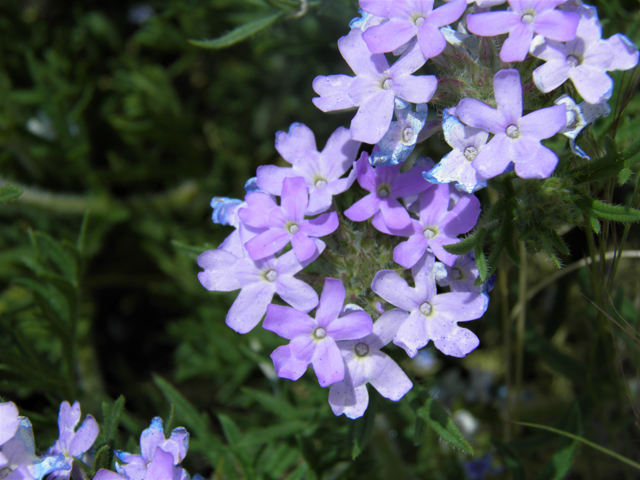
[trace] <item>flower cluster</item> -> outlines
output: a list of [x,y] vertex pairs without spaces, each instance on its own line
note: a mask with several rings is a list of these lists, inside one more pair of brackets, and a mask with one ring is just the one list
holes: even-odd
[[[466,0],[451,0],[434,9],[434,1],[398,0],[360,0],[361,16],[351,21],[349,33],[337,41],[340,52],[355,75],[318,76],[313,83],[315,105],[324,112],[358,108],[349,128],[336,129],[322,151],[318,151],[312,130],[298,122],[276,136],[275,148],[291,167],[261,166],[255,178],[247,182],[245,199],[213,198],[213,221],[235,229],[217,249],[204,252],[198,259],[200,283],[210,291],[240,291],[227,316],[226,324],[239,333],[248,333],[264,319],[263,327],[290,341],[271,354],[277,376],[296,381],[311,365],[322,387],[330,386],[329,402],[335,414],[355,418],[362,416],[368,404],[367,382],[388,399],[398,401],[413,385],[399,365],[381,349],[393,342],[413,358],[431,341],[444,354],[462,358],[479,345],[479,337],[458,323],[480,318],[487,310],[492,281],[477,286],[478,270],[473,255],[455,256],[445,248],[473,229],[482,210],[475,192],[487,185],[487,180],[512,169],[521,179],[547,179],[555,170],[559,157],[541,142],[560,133],[570,138],[574,154],[586,156],[573,141],[584,127],[609,111],[604,102],[611,96],[612,83],[606,71],[630,69],[638,63],[638,52],[622,34],[603,40],[595,9],[579,2],[508,0],[508,9],[490,10],[505,1],[485,0],[468,5]],[[460,68],[476,69],[483,62],[492,90],[482,95],[465,86],[453,95],[438,95],[438,107],[449,97],[441,122],[427,106],[440,88],[437,76],[416,74],[429,61],[441,66],[453,59]],[[437,163],[413,153],[418,144],[441,129],[452,150]],[[570,78],[584,102],[558,96],[553,106],[525,112],[525,106],[561,85]],[[374,253],[365,257],[375,265],[362,266],[363,248],[346,248],[365,231],[373,240]],[[360,198],[343,210],[336,196],[350,189]],[[487,60],[486,41],[502,45],[498,57]],[[295,275],[313,263],[303,280]],[[533,70],[535,58],[547,61]],[[288,306],[272,303],[275,295]],[[389,52],[398,58],[391,65]],[[448,26],[459,20],[456,30]],[[322,255],[327,262],[314,262]]]
[[75,431],[81,415],[79,403],[75,402],[72,406],[66,401],[61,404],[58,422],[60,435],[54,445],[41,456],[36,455],[34,438],[31,424],[28,418],[18,415],[18,410],[14,403],[10,402],[0,404],[0,477],[12,480],[39,480],[45,477],[52,479],[69,479],[74,469],[78,468],[76,459],[81,458],[91,448],[99,433],[98,425],[92,416],[88,414],[80,427]]
[[[71,405],[65,401],[61,403],[58,421],[60,438],[42,456],[36,455],[34,437],[30,421],[25,417],[19,416],[17,407],[13,402],[0,403],[0,478],[11,480],[72,479],[84,479],[89,478],[85,471],[91,468],[92,458],[92,447],[99,434],[99,428],[96,420],[89,414],[76,430],[81,417],[80,407],[78,401]],[[132,454],[119,451],[114,451],[118,461],[115,465],[116,472],[104,469],[98,470],[92,480],[153,480],[157,479],[190,480],[190,476],[180,465],[187,453],[189,442],[189,434],[184,428],[180,427],[173,430],[169,439],[165,438],[161,419],[157,417],[152,420],[150,427],[142,432],[140,440],[140,454]],[[194,475],[193,480],[203,479],[200,475]]]

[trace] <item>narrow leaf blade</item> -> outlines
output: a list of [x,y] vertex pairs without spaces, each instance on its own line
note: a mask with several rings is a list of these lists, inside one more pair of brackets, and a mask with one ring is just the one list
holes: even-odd
[[205,40],[189,40],[189,43],[195,46],[208,49],[220,49],[229,47],[246,39],[276,22],[284,13],[284,11],[279,11],[265,16],[253,21],[240,26],[228,33],[215,39]]

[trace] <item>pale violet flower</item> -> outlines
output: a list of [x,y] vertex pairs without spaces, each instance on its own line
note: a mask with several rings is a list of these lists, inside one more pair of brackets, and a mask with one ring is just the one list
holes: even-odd
[[516,174],[522,178],[548,178],[553,172],[559,160],[553,151],[541,144],[541,140],[552,137],[566,126],[566,106],[562,104],[538,110],[523,116],[522,95],[522,88],[519,71],[512,69],[502,69],[494,77],[494,93],[497,110],[474,98],[463,98],[456,108],[456,114],[461,121],[469,126],[486,130],[495,135],[478,154],[472,164],[479,174],[488,179],[503,173],[514,162]]
[[289,167],[281,167],[274,165],[266,165],[258,167],[257,174],[257,184],[261,190],[276,195],[282,195],[284,178],[303,177],[309,194],[309,201],[305,214],[314,215],[327,211],[331,206],[333,196],[344,192],[352,185],[356,177],[356,173],[353,168],[347,177],[341,178],[353,165],[361,143],[351,139],[350,130],[340,126],[330,137],[321,153],[317,149],[313,132],[303,124],[294,123],[290,128],[288,133],[281,131],[276,134],[276,148],[281,151],[284,159],[293,165]]
[[346,294],[344,286],[340,280],[327,277],[314,318],[293,308],[272,305],[268,306],[263,328],[274,332],[284,338],[291,340],[288,346],[290,355],[299,363],[299,368],[294,371],[287,370],[285,376],[279,370],[278,353],[273,361],[279,376],[296,380],[304,373],[308,364],[312,365],[322,387],[341,381],[345,377],[344,363],[335,341],[362,338],[372,332],[372,319],[365,311],[357,311],[341,316]]
[[391,342],[398,328],[407,319],[407,312],[400,309],[393,309],[383,314],[373,325],[373,329],[370,335],[360,339],[337,343],[345,364],[345,375],[344,380],[332,385],[329,394],[329,403],[335,415],[345,414],[348,418],[354,419],[362,416],[368,405],[368,393],[366,384],[370,383],[381,395],[393,401],[399,401],[412,387],[412,383],[400,367],[391,358],[380,350]]
[[617,34],[605,41],[601,39],[601,28],[595,7],[583,5],[576,10],[580,16],[575,40],[564,43],[540,36],[534,38],[530,49],[532,55],[547,62],[534,70],[532,78],[536,86],[543,92],[548,93],[561,85],[570,78],[580,96],[587,102],[593,104],[602,103],[611,97],[613,90],[613,82],[606,72],[616,70],[627,70],[633,68],[638,62],[638,49],[623,35]]
[[[87,415],[85,419],[77,430],[76,429],[81,417],[80,405],[77,401],[71,406],[68,401],[61,402],[58,420],[59,432],[59,438],[47,452],[48,455],[55,455],[60,454],[64,455],[65,461],[71,465],[73,465],[74,458],[80,457],[91,448],[99,433],[99,428],[97,423],[93,416]],[[69,478],[71,471],[57,470],[51,474],[51,478],[58,477],[64,477]]]
[[207,290],[214,291],[228,292],[240,289],[240,292],[226,316],[226,324],[239,333],[247,333],[259,323],[276,293],[286,302],[301,311],[311,311],[318,303],[318,296],[311,286],[293,276],[315,260],[326,247],[322,241],[315,239],[315,253],[304,262],[299,262],[292,250],[277,258],[272,256],[256,261],[247,256],[240,258],[224,250],[209,250],[198,256],[198,264],[205,271],[198,273],[198,279]]
[[433,255],[425,255],[412,269],[415,288],[410,287],[405,279],[393,270],[383,270],[377,273],[372,283],[372,290],[387,302],[408,312],[409,316],[403,321],[394,337],[394,343],[404,349],[411,358],[415,357],[420,349],[432,341],[437,349],[446,354],[457,357],[463,357],[479,345],[479,339],[469,330],[458,326],[458,322],[473,320],[481,317],[486,311],[488,304],[488,296],[479,294],[456,292],[437,294],[434,267],[435,259]]
[[455,116],[449,113],[449,109],[444,109],[442,127],[445,141],[454,149],[443,157],[433,169],[423,174],[425,179],[433,183],[441,184],[455,182],[456,189],[468,193],[472,193],[487,186],[486,180],[471,164],[487,142],[489,133],[482,129],[466,126],[459,121]]
[[313,98],[314,104],[323,112],[359,107],[357,112],[351,123],[350,130],[353,139],[371,144],[375,144],[380,141],[389,128],[393,115],[395,97],[416,104],[427,103],[431,98],[437,89],[437,78],[432,75],[412,76],[424,64],[425,60],[416,44],[408,48],[391,67],[384,54],[372,54],[362,38],[363,32],[356,27],[338,41],[340,52],[357,76],[353,77],[343,75],[317,76],[313,82],[313,89],[321,96]]

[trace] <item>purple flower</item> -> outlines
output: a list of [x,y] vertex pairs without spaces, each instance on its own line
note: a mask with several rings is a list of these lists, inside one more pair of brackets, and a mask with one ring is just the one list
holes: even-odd
[[244,202],[242,200],[226,197],[213,197],[209,205],[213,208],[212,217],[213,224],[230,225],[237,228],[239,224],[239,219],[237,212]]
[[418,105],[414,113],[412,105],[396,98],[395,101],[395,113],[397,121],[391,123],[390,128],[378,144],[379,150],[371,154],[370,161],[371,164],[377,166],[385,166],[396,165],[404,162],[414,149],[420,133],[425,125],[428,112],[427,104]]
[[443,51],[446,45],[446,41],[439,28],[450,24],[457,20],[465,11],[467,4],[466,0],[453,0],[433,10],[433,0],[396,0],[392,2],[385,0],[360,0],[360,5],[362,9],[377,16],[390,19],[377,26],[372,26],[366,30],[363,37],[370,51],[376,54],[394,51],[417,36],[417,42],[425,59],[435,57]]
[[431,184],[425,181],[422,176],[425,166],[418,165],[406,172],[400,173],[401,165],[372,167],[369,162],[365,151],[356,164],[359,185],[371,193],[358,201],[343,213],[351,220],[358,222],[366,220],[374,215],[375,224],[385,225],[392,229],[402,229],[407,227],[412,223],[408,213],[397,199],[417,194],[429,188]]
[[198,274],[198,279],[207,290],[227,292],[242,289],[227,314],[226,323],[232,329],[240,333],[247,333],[259,323],[275,293],[288,303],[299,310],[310,311],[318,304],[318,296],[312,287],[293,276],[315,260],[325,248],[325,244],[319,240],[315,240],[316,248],[313,256],[301,263],[297,260],[292,250],[277,258],[272,256],[255,262],[248,257],[239,258],[228,252],[221,250],[209,250],[199,256],[198,265],[206,270]]
[[358,28],[354,28],[349,34],[338,41],[340,52],[357,76],[351,77],[345,75],[317,76],[313,83],[313,89],[321,96],[313,98],[314,104],[323,112],[359,107],[358,111],[351,123],[350,130],[353,139],[375,145],[388,130],[394,112],[394,100],[396,96],[408,102],[419,104],[429,102],[437,87],[437,80],[435,76],[412,76],[411,74],[421,67],[425,61],[417,46],[413,45],[390,67],[384,54],[372,54],[362,38],[363,32]]
[[282,131],[276,133],[276,148],[281,151],[284,159],[293,165],[290,167],[280,167],[273,165],[259,166],[257,172],[257,184],[261,190],[276,195],[282,195],[283,182],[285,178],[300,177],[304,178],[309,194],[309,202],[305,214],[310,215],[316,215],[329,209],[332,201],[332,196],[346,191],[355,180],[356,176],[354,169],[347,178],[341,178],[353,164],[360,146],[359,142],[352,140],[349,130],[343,127],[338,128],[331,136],[322,152],[317,151],[313,132],[303,124],[295,123],[291,126],[288,134]]
[[[75,429],[81,417],[80,405],[77,401],[71,406],[68,401],[61,402],[58,420],[59,432],[59,438],[47,452],[48,455],[63,454],[68,463],[72,465],[74,457],[79,457],[89,450],[95,441],[99,433],[99,428],[97,423],[93,416],[87,415],[81,426],[76,431]],[[53,477],[65,477],[69,478],[71,471],[57,470],[50,475]]]
[[481,210],[479,200],[472,194],[462,196],[450,211],[449,206],[451,201],[449,185],[444,185],[437,185],[422,193],[419,199],[419,220],[411,220],[411,228],[402,230],[384,229],[384,225],[373,225],[383,232],[388,234],[410,237],[407,241],[398,244],[394,250],[394,261],[406,268],[412,268],[429,249],[439,260],[448,265],[453,265],[457,256],[447,252],[443,247],[450,244],[459,242],[457,236],[468,232],[475,226]]
[[487,186],[486,179],[480,175],[472,165],[473,161],[487,142],[489,134],[484,130],[463,125],[457,118],[444,109],[442,126],[446,142],[453,148],[432,170],[423,174],[425,179],[433,183],[441,184],[455,182],[458,190],[468,193],[472,193]]
[[122,471],[118,473],[103,469],[100,469],[96,474],[93,480],[186,480],[189,478],[187,473],[180,467],[175,467],[172,454],[157,446],[150,462],[143,470],[138,470]]
[[468,15],[467,20],[467,27],[470,32],[480,36],[495,36],[500,34],[509,33],[509,37],[505,41],[500,52],[500,58],[505,62],[523,61],[528,53],[535,32],[540,34],[547,38],[558,41],[568,41],[575,38],[578,21],[578,14],[554,9],[567,0],[507,0],[512,10],[488,12]]
[[552,91],[570,78],[584,100],[592,104],[602,103],[611,97],[613,89],[613,81],[605,72],[615,70],[626,70],[634,67],[638,62],[638,52],[628,39],[618,33],[604,42],[601,38],[601,28],[595,7],[582,6],[579,10],[580,18],[575,39],[564,44],[537,36],[531,45],[531,54],[547,62],[533,71],[533,81],[540,90],[546,93]]
[[[169,439],[164,438],[163,423],[160,417],[153,418],[149,427],[142,432],[140,439],[141,456],[119,451],[114,452],[119,461],[123,462],[123,464],[116,463],[116,471],[122,476],[130,480],[143,480],[155,457],[158,449],[169,454],[172,461],[172,466],[176,466],[180,464],[185,457],[187,453],[189,445],[189,434],[182,426],[173,430]],[[180,478],[186,476],[182,468],[178,467],[172,472]],[[164,460],[159,462],[162,464]]]
[[[17,431],[20,424],[20,419],[18,415],[18,410],[16,406],[13,402],[6,402],[4,403],[0,403],[0,446],[1,446],[14,436]],[[0,456],[0,461],[3,459]]]
[[379,350],[391,342],[398,328],[407,318],[407,313],[399,309],[394,309],[385,313],[374,323],[372,333],[365,337],[357,340],[338,342],[338,347],[341,353],[346,367],[344,380],[332,385],[329,394],[329,403],[335,415],[345,414],[349,418],[354,419],[362,416],[368,405],[368,392],[365,384],[369,383],[384,397],[394,401],[400,400],[412,387],[412,383],[400,367],[388,356]]
[[255,228],[266,229],[245,243],[245,248],[253,260],[259,260],[275,254],[291,242],[293,251],[300,262],[304,262],[316,254],[317,248],[313,238],[327,235],[336,230],[339,224],[337,214],[333,212],[327,213],[310,220],[304,219],[308,204],[308,197],[305,179],[301,177],[284,178],[282,190],[281,206],[278,206],[268,194],[259,192],[249,193],[246,198],[248,208],[240,209],[239,216],[243,223]]
[[[315,319],[304,313],[292,308],[269,304],[263,327],[289,340],[290,354],[296,361],[312,364],[322,388],[344,379],[344,362],[335,341],[357,339],[372,333],[372,319],[366,312],[357,311],[341,317],[345,296],[345,289],[340,280],[327,278],[325,282],[316,313]],[[284,371],[280,370],[281,351],[272,356],[278,375],[295,380],[303,374],[305,370],[299,369],[292,372],[288,369]]]
[[40,457],[35,454],[35,443],[31,423],[26,417],[18,417],[19,425],[14,435],[0,447],[0,476],[7,480],[39,480],[53,472],[64,470],[66,476],[70,475],[71,465],[66,460],[64,454],[46,455]]
[[386,301],[409,312],[409,316],[400,326],[394,338],[394,343],[404,349],[411,358],[415,357],[419,349],[425,346],[431,339],[440,351],[451,356],[462,357],[477,347],[480,341],[471,331],[457,326],[457,322],[473,320],[481,317],[487,309],[488,297],[484,295],[456,292],[437,294],[435,278],[434,259],[433,255],[425,255],[412,269],[416,288],[411,288],[399,274],[391,270],[381,270],[374,278],[371,289]]
[[516,174],[522,178],[548,178],[557,166],[558,158],[554,152],[541,144],[540,140],[550,138],[566,126],[566,105],[556,105],[552,107],[544,108],[522,116],[522,89],[519,72],[513,69],[505,69],[498,72],[494,77],[494,93],[498,109],[494,109],[479,100],[468,98],[462,99],[456,109],[456,114],[462,122],[469,126],[486,130],[495,135],[478,154],[472,164],[479,174],[486,178],[491,178],[504,172],[511,162],[515,163]]

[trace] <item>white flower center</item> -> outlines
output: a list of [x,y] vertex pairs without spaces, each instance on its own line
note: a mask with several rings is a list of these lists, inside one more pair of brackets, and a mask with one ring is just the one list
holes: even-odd
[[327,335],[327,333],[325,329],[321,327],[319,327],[314,330],[313,334],[316,339],[324,339]]
[[318,189],[322,189],[326,187],[327,185],[327,181],[323,179],[319,179],[315,181],[314,186]]
[[366,356],[369,352],[369,348],[368,344],[364,343],[358,343],[355,347],[355,352],[357,356],[362,357]]
[[299,230],[299,225],[296,223],[292,223],[287,226],[287,230],[291,235],[296,234]]
[[378,188],[377,193],[380,198],[385,198],[389,197],[390,191],[389,192],[389,187],[386,185],[382,185]]
[[426,302],[422,303],[424,304],[421,304],[419,309],[421,314],[425,316],[429,316],[432,312],[432,306],[430,303]]
[[418,27],[422,25],[426,22],[426,18],[423,16],[417,16],[419,17],[415,18],[414,23]]
[[386,90],[388,90],[392,88],[393,84],[393,80],[390,78],[386,78],[382,84],[382,88]]
[[413,128],[409,127],[406,127],[402,132],[402,136],[403,142],[408,143],[414,138],[414,133],[415,135]]
[[478,149],[474,146],[469,146],[465,148],[464,152],[463,152],[466,159],[470,162],[474,160],[478,154]]
[[462,278],[462,274],[460,270],[457,268],[453,268],[451,272],[451,276],[452,280],[457,281],[461,279]]
[[566,58],[566,64],[572,68],[578,67],[576,66],[580,65],[580,60],[574,55],[569,55]]
[[437,235],[437,231],[434,228],[428,227],[426,228],[425,228],[423,232],[424,236],[428,239],[432,239]]
[[520,131],[518,126],[511,124],[513,125],[509,125],[506,129],[506,135],[511,138],[515,139],[519,137],[520,135]]
[[534,15],[529,13],[525,13],[521,18],[522,22],[527,25],[532,23],[534,20]]
[[270,282],[274,282],[277,279],[278,275],[277,271],[273,269],[271,269],[267,271],[265,275],[266,280]]

